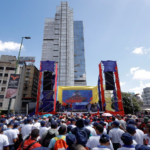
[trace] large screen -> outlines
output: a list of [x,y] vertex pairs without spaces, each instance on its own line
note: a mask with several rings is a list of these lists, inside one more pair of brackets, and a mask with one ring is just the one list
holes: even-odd
[[74,105],[85,105],[89,103],[92,99],[92,90],[63,90],[62,93],[62,98],[63,104],[72,103]]

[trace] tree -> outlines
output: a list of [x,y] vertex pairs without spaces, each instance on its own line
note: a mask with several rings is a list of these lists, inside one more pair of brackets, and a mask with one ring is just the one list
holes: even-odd
[[[129,93],[123,92],[122,93],[122,97],[124,110],[125,114],[132,114],[133,113],[133,109],[134,109],[134,112],[136,112],[140,111],[140,106],[137,101],[136,97],[133,97],[135,96]],[[133,107],[132,106],[132,105],[131,98],[133,102]]]

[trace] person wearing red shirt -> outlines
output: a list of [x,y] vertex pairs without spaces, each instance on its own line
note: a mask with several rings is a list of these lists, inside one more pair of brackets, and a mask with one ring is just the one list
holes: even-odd
[[28,148],[28,150],[31,150],[38,147],[41,147],[41,144],[37,143],[39,142],[36,142],[39,135],[39,130],[37,129],[33,129],[31,133],[31,138],[22,142],[17,150],[24,150]]

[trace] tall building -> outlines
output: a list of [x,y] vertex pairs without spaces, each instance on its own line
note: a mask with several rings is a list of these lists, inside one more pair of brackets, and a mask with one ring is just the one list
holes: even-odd
[[[51,60],[49,61],[54,61],[59,64],[58,65],[58,85],[61,86],[67,86],[82,85],[86,85],[85,63],[85,57],[84,59],[80,57],[80,53],[79,52],[81,49],[80,44],[84,45],[84,38],[80,39],[80,35],[77,35],[79,34],[74,32],[81,32],[82,36],[83,35],[83,24],[80,25],[82,29],[82,30],[80,30],[74,29],[74,24],[78,26],[79,22],[74,23],[73,18],[73,10],[69,7],[67,2],[61,2],[61,6],[57,6],[57,10],[55,16],[55,18],[46,18],[45,23],[44,30],[44,34],[42,52],[42,56],[41,60],[44,61]],[[80,48],[75,47],[74,41]],[[80,63],[77,64],[76,59],[80,60]],[[75,57],[74,49],[76,50],[75,51],[77,55]],[[77,41],[76,39],[75,41],[74,33],[76,36]],[[84,56],[84,50],[81,55]],[[75,62],[78,66],[74,65]]]
[[150,87],[147,87],[143,89],[142,96],[144,105],[150,105]]
[[[11,74],[15,74],[16,63],[16,58],[15,56],[5,55],[1,55],[0,62],[0,94],[0,110],[5,113],[8,109],[9,98],[5,98],[8,85],[10,77]],[[12,110],[19,113],[21,112],[21,108],[22,100],[21,102],[23,87],[24,83],[24,79],[25,69],[26,65],[24,64],[18,64],[17,72],[16,74],[20,74],[20,77],[18,87],[18,92],[16,98],[12,98],[12,100],[10,108]]]
[[34,108],[35,106],[35,104],[37,96],[38,81],[39,71],[34,65],[27,65],[26,68],[25,72],[24,85],[22,97],[22,110],[24,110],[25,112],[26,108],[26,107],[30,107],[28,108],[31,109],[33,107],[29,105],[33,105]]

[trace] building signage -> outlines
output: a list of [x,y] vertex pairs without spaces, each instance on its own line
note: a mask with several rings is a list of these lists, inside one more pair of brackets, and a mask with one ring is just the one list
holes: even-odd
[[35,57],[19,57],[19,62],[35,62]]
[[16,74],[11,74],[10,77],[7,90],[6,94],[6,98],[15,98],[17,96],[19,81],[20,75]]

